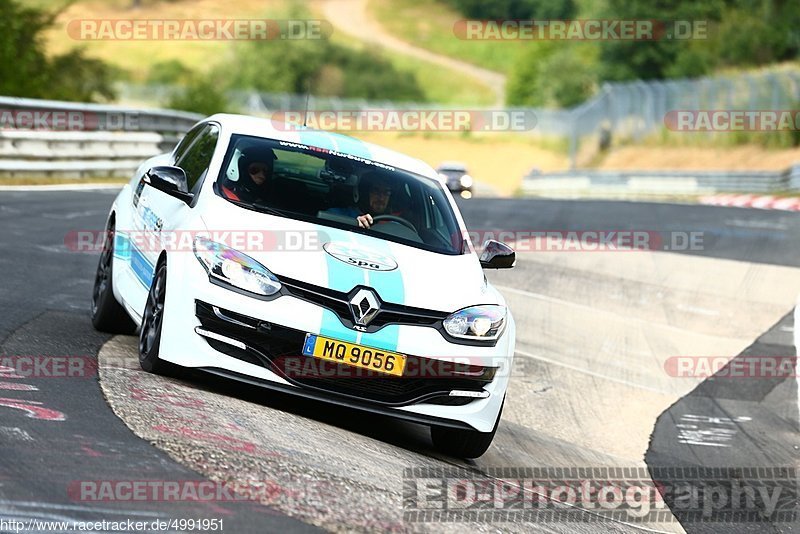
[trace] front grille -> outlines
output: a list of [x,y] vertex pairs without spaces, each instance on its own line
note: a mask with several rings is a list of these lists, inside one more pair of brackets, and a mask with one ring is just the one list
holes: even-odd
[[[350,292],[345,293],[317,286],[282,276],[278,276],[288,294],[326,308],[335,313],[342,323],[351,329],[354,325],[353,317],[350,308],[350,300],[362,286],[356,286]],[[442,321],[447,317],[448,313],[401,305],[380,301],[380,310],[370,322],[365,331],[371,333],[389,324],[403,324],[415,326],[427,326],[440,329]]]
[[[244,343],[248,348],[243,350],[223,342],[205,338],[213,348],[238,359],[263,366],[269,367],[272,359],[290,355],[294,356],[298,355],[306,335],[300,331],[285,327],[219,308],[200,301],[196,301],[196,315],[200,321],[203,328]],[[223,345],[225,350],[220,350]]]
[[[460,401],[431,400],[446,398],[451,390],[483,391],[483,386],[493,380],[496,368],[473,366],[438,361],[406,354],[406,371],[417,376],[395,377],[302,355],[305,332],[278,325],[219,308],[196,300],[196,314],[204,329],[236,340],[248,346],[244,350],[217,340],[205,338],[213,348],[240,360],[266,367],[296,385],[392,406],[396,406],[427,402],[455,405],[465,404],[475,399]],[[470,376],[459,376],[459,372],[470,371]]]

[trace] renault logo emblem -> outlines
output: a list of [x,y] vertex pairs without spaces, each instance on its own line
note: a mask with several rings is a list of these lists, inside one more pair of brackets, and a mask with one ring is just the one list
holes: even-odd
[[349,303],[352,314],[356,325],[363,326],[367,326],[370,322],[380,310],[379,304],[375,294],[372,290],[366,289],[359,289],[351,299]]

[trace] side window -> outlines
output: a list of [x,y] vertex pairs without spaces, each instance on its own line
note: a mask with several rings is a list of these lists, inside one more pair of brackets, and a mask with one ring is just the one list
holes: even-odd
[[189,190],[196,193],[196,186],[203,181],[200,179],[203,177],[210,163],[216,146],[219,134],[219,130],[217,126],[212,124],[207,124],[196,136],[188,149],[176,159],[176,166],[181,168],[186,172]]
[[187,150],[200,131],[201,131],[207,126],[202,124],[194,127],[180,140],[173,152],[173,163],[179,160]]
[[432,196],[426,196],[430,206],[430,230],[440,239],[444,242],[448,242],[452,241],[452,236],[457,235],[458,231],[455,226],[455,222],[449,217],[445,215],[447,213],[446,208],[443,212],[444,198],[437,199]]

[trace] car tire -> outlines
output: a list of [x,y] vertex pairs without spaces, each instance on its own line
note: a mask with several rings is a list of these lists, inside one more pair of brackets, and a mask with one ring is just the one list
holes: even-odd
[[491,432],[480,432],[476,430],[458,429],[440,426],[431,426],[431,437],[435,448],[442,453],[458,458],[471,459],[478,458],[486,452],[492,443],[498,427],[502,413],[503,407],[501,403],[501,408],[494,426]]
[[98,264],[93,289],[91,306],[90,310],[92,323],[95,329],[106,333],[131,335],[135,333],[136,325],[122,306],[116,299],[113,292],[113,264],[115,233],[114,220],[109,222],[106,232],[106,239]]
[[163,318],[166,293],[167,271],[166,262],[159,262],[149,290],[143,315],[139,338],[139,362],[142,369],[151,373],[163,375],[173,375],[175,371],[175,366],[161,359],[159,355],[163,325]]

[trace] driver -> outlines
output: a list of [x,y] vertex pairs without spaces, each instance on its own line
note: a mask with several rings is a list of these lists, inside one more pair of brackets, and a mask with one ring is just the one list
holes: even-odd
[[400,212],[394,212],[390,210],[390,202],[393,191],[391,178],[379,171],[369,171],[362,176],[359,185],[359,206],[332,208],[326,212],[341,215],[355,217],[359,227],[364,228],[370,228],[374,223],[373,218],[382,215],[400,215]]
[[270,197],[271,178],[273,173],[275,156],[274,151],[267,147],[254,147],[243,150],[238,162],[238,181],[234,182],[228,180],[227,185],[221,188],[227,198],[237,200],[254,203],[267,201]]

